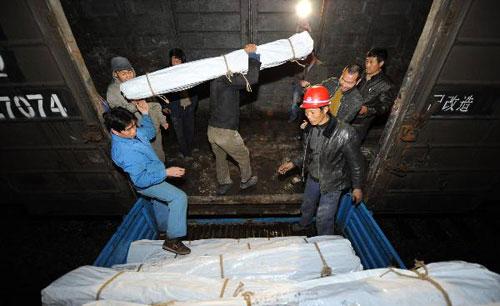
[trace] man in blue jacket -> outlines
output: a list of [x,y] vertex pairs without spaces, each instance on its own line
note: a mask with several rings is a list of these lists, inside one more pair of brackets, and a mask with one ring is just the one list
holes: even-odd
[[162,249],[182,255],[189,254],[191,250],[181,242],[180,238],[186,235],[187,196],[183,191],[164,181],[168,177],[183,177],[185,169],[177,167],[170,167],[166,169],[151,146],[150,140],[155,137],[155,128],[148,113],[149,107],[145,100],[133,101],[142,115],[141,126],[137,127],[137,120],[134,114],[120,106],[104,114],[105,124],[112,134],[111,147],[111,156],[113,161],[128,174],[134,186],[139,193],[152,199],[154,213],[159,231],[165,231],[167,236]]

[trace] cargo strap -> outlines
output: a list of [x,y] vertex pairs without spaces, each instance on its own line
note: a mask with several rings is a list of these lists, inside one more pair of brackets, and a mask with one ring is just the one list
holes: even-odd
[[[418,279],[430,282],[433,286],[441,292],[446,302],[446,306],[452,306],[452,304],[449,295],[446,291],[438,282],[431,278],[428,274],[428,270],[424,262],[415,260],[415,267],[408,271],[415,272],[416,276],[411,275],[407,275],[397,271],[394,268],[390,267],[389,270],[384,273],[379,277],[381,277],[390,272],[392,272],[399,276],[411,278]],[[423,267],[424,272],[419,272],[418,269]]]
[[251,297],[255,294],[253,292],[249,291],[244,291],[243,293],[244,287],[244,283],[242,282],[240,282],[235,290],[233,294],[233,297],[237,297],[241,292],[241,295],[244,299],[246,303],[246,306],[250,306],[252,305],[251,301]]
[[101,286],[97,292],[95,300],[99,300],[102,292],[106,286],[107,286],[114,280],[119,276],[127,271],[121,271],[115,274],[115,275],[105,282]]
[[251,301],[251,297],[255,294],[253,292],[247,291],[245,292],[243,292],[242,295],[246,303],[246,306],[250,306],[252,305]]
[[150,90],[153,96],[155,96],[159,98],[164,101],[164,102],[168,104],[170,103],[168,99],[165,96],[158,94],[157,95],[153,89],[152,85],[149,78],[149,74],[147,73],[145,73],[146,79]]
[[225,278],[224,281],[223,285],[221,289],[220,296],[218,297],[222,298],[224,297],[224,293],[228,283],[229,279],[227,278]]
[[[226,67],[226,75],[225,75],[229,82],[232,83],[231,76],[232,78],[234,74],[230,69],[227,60],[226,56],[224,55],[221,56],[223,57]],[[246,83],[246,88],[247,92],[252,92],[252,90],[248,80],[247,79],[244,74],[240,73],[239,74],[245,79]]]
[[224,279],[225,278],[224,275],[223,257],[223,255],[221,254],[219,255],[220,271],[221,279]]
[[151,306],[174,306],[176,302],[175,300],[171,300],[173,301],[163,302],[151,304]]
[[302,64],[297,61],[296,54],[292,43],[289,37],[288,39],[287,39],[290,45],[292,52],[292,59],[290,61],[295,63],[302,67],[303,68],[307,65]]
[[233,297],[237,297],[239,293],[243,292],[244,283],[243,282],[239,282],[239,283],[234,292],[233,293]]
[[136,272],[140,272],[140,271],[142,268],[144,264],[142,262],[138,267],[136,271]]
[[321,277],[331,276],[332,274],[332,270],[328,265],[321,251],[317,242],[314,242],[315,247],[318,252],[323,264],[323,267],[321,271]]

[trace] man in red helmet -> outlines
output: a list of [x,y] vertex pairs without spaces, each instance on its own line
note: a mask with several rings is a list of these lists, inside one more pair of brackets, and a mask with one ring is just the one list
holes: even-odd
[[297,166],[302,166],[302,174],[306,181],[303,201],[301,207],[301,218],[298,224],[294,224],[293,229],[299,231],[304,229],[311,225],[315,212],[317,235],[330,235],[334,233],[334,218],[341,195],[352,187],[352,199],[357,205],[362,199],[362,185],[364,178],[364,170],[363,159],[360,149],[360,143],[355,130],[349,125],[330,116],[329,111],[330,98],[328,90],[323,86],[312,86],[305,92],[301,108],[305,109],[305,114],[310,123],[306,128],[305,132],[303,153],[293,161],[282,164],[278,169],[279,174],[283,174]]

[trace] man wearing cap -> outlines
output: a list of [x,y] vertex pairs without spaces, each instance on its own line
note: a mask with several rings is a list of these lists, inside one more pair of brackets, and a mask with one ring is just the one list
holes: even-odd
[[311,225],[314,216],[316,213],[316,227],[318,235],[330,235],[334,233],[334,219],[340,198],[344,192],[352,188],[352,198],[357,205],[362,199],[362,185],[364,178],[364,171],[363,158],[361,154],[359,141],[355,130],[349,125],[330,116],[329,109],[329,91],[323,86],[312,86],[305,92],[301,108],[305,109],[305,114],[310,124],[305,128],[304,149],[301,155],[293,161],[282,164],[278,169],[279,174],[283,174],[295,167],[302,167],[302,174],[306,181],[304,196],[301,207],[301,218],[298,224],[294,224],[293,228],[295,232],[305,229]]
[[[133,78],[136,76],[135,71],[127,58],[119,56],[111,58],[111,65],[113,81],[107,88],[106,100],[111,108],[122,107],[135,114],[135,115],[139,121],[142,117],[136,106],[136,101],[128,101],[122,94],[120,90],[120,84]],[[167,130],[168,124],[164,115],[163,116],[161,105],[157,102],[149,102],[150,115],[156,130],[156,137],[152,140],[152,145],[161,162],[165,162],[165,155],[163,147],[160,126]]]

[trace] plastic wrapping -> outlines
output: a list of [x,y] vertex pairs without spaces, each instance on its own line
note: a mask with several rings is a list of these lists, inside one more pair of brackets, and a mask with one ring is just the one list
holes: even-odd
[[167,253],[161,249],[161,241],[149,241],[145,240],[132,243],[129,252],[129,261],[140,261],[140,263],[114,266],[118,269],[136,269],[140,264],[140,270],[147,272],[169,272],[215,278],[223,276],[231,278],[252,279],[296,280],[300,281],[320,277],[325,268],[319,252],[321,252],[327,265],[334,274],[345,273],[363,270],[360,260],[356,255],[349,241],[340,236],[319,236],[314,238],[296,237],[277,238],[221,239],[198,240],[187,243],[191,248],[193,253],[188,256],[180,256],[174,257],[172,253]]
[[[287,305],[316,306],[327,305],[360,306],[409,306],[432,305],[447,305],[443,293],[426,280],[410,278],[416,274],[407,270],[395,269],[399,272],[411,277],[400,276],[392,272],[386,273],[389,269],[374,269],[307,281],[298,283],[290,289],[278,290],[271,288],[263,292],[255,292],[250,297],[251,305],[270,306]],[[452,305],[457,306],[473,305],[494,306],[500,305],[500,275],[496,274],[477,264],[455,261],[457,262],[440,262],[427,265],[429,276],[441,286],[448,295]],[[171,305],[180,306],[244,306],[248,305],[244,297],[240,296],[208,301],[177,301]],[[100,301],[89,304],[95,306],[140,306],[137,304],[130,304],[126,302],[106,301]]]
[[108,268],[89,266],[83,266],[68,273],[51,284],[42,291],[42,304],[47,305],[81,305],[98,299],[111,300],[148,304],[160,303],[174,300],[181,301],[191,301],[216,300],[220,298],[221,292],[224,287],[224,297],[232,297],[236,292],[238,296],[248,291],[255,292],[262,292],[272,288],[279,291],[288,291],[293,286],[293,282],[276,282],[263,280],[253,281],[234,279],[228,280],[225,286],[226,279],[216,278],[209,278],[194,276],[187,276],[183,274],[164,272],[154,273],[150,272],[118,271]]
[[[126,98],[131,99],[141,99],[156,95],[187,89],[201,83],[224,75],[228,72],[228,68],[233,73],[246,73],[248,69],[248,54],[242,49],[227,54],[223,56],[210,58],[189,62],[159,70],[142,76],[137,77],[121,84],[120,88]],[[257,47],[257,53],[260,54],[261,69],[277,66],[289,60],[303,58],[312,52],[313,48],[313,40],[307,31],[295,34],[288,39],[283,39],[261,45]]]

